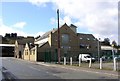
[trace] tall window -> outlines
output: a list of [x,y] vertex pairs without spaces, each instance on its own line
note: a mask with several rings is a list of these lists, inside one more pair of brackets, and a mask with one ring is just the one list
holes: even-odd
[[33,50],[33,55],[35,55],[35,50]]
[[62,44],[68,44],[69,40],[69,35],[67,34],[62,34]]
[[25,50],[25,55],[28,55],[28,50],[29,49]]

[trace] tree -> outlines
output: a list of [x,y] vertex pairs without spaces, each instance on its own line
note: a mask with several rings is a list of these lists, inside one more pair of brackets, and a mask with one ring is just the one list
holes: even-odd
[[101,42],[105,45],[109,45],[110,47],[110,39],[109,38],[105,38],[103,42]]
[[115,48],[117,45],[116,41],[114,41],[116,40],[112,41],[112,46],[113,44]]

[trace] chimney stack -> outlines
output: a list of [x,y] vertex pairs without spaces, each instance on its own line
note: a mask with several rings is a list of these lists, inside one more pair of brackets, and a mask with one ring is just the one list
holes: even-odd
[[71,23],[70,27],[76,34],[77,32],[77,26],[76,26],[72,24]]

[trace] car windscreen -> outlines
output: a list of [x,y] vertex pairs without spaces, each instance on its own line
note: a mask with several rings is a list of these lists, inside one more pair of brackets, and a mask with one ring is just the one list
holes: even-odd
[[91,58],[91,56],[86,56],[86,58]]

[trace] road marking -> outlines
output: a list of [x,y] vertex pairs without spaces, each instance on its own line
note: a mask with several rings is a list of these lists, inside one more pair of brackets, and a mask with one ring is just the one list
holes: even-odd
[[39,71],[42,71],[38,69],[31,66],[29,68]]
[[38,64],[46,66],[48,66],[48,67],[52,65],[50,65],[42,63],[36,63]]

